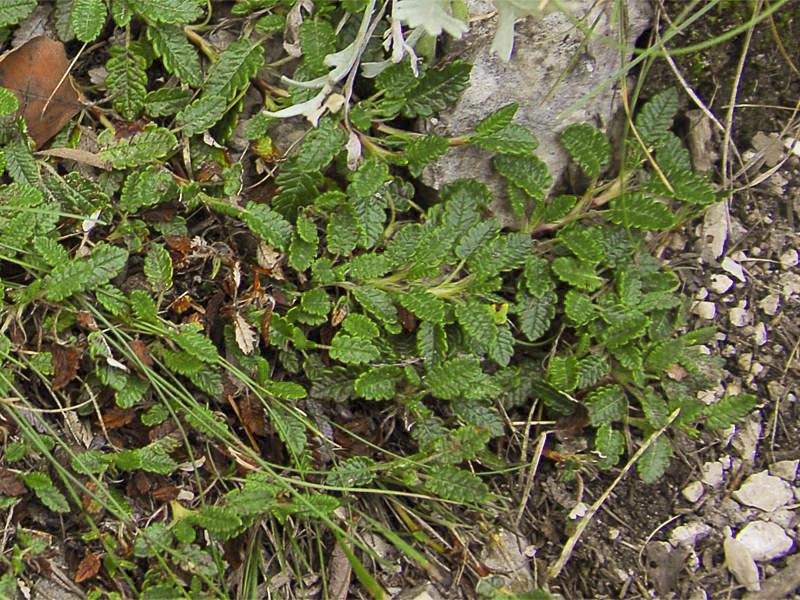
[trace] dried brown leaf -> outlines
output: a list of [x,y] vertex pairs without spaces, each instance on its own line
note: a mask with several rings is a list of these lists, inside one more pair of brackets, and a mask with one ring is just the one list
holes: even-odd
[[16,94],[20,102],[20,111],[28,126],[28,130],[37,147],[40,147],[58,133],[82,107],[77,93],[73,87],[69,76],[64,77],[68,72],[70,63],[67,58],[64,44],[45,36],[40,36],[31,39],[0,57],[0,86],[10,89]]
[[95,553],[87,552],[86,556],[82,559],[77,568],[74,579],[75,583],[80,583],[94,577],[98,574],[101,565],[99,555]]
[[52,390],[59,390],[66,386],[70,381],[76,377],[83,350],[73,346],[65,346],[57,344],[51,348],[52,363],[54,374],[52,385]]

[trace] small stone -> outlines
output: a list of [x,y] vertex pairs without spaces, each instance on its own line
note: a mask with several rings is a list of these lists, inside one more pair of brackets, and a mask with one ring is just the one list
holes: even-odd
[[785,460],[776,462],[769,466],[769,473],[789,482],[794,482],[797,476],[798,466],[800,466],[800,459],[795,459],[793,460]]
[[779,279],[782,289],[783,297],[788,298],[799,293],[800,293],[800,275],[792,271],[781,274]]
[[736,540],[745,546],[750,552],[753,559],[757,561],[769,561],[783,556],[789,553],[793,546],[793,541],[780,526],[774,523],[759,520],[750,523],[736,536]]
[[702,470],[703,471],[702,482],[713,488],[717,488],[723,483],[724,477],[724,469],[722,464],[718,460],[713,462],[707,462],[703,465]]
[[745,586],[749,591],[756,592],[761,590],[759,574],[758,568],[751,554],[745,545],[731,537],[726,537],[724,541],[723,546],[725,557],[725,563],[728,570],[740,584]]
[[754,329],[754,341],[757,346],[762,346],[766,344],[768,340],[768,335],[766,326],[763,322],[757,324]]
[[788,532],[796,526],[800,517],[794,510],[785,507],[770,513],[765,513],[765,519],[778,525]]
[[743,371],[748,372],[750,371],[752,364],[753,354],[749,352],[744,352],[738,357],[737,362],[738,365]]
[[696,503],[702,496],[704,492],[703,484],[699,481],[693,481],[684,488],[683,487],[682,494],[685,499],[691,503]]
[[708,297],[709,293],[707,289],[704,287],[700,287],[695,293],[694,297],[698,300],[704,300]]
[[711,282],[710,287],[715,293],[722,294],[728,291],[733,284],[733,280],[726,275],[720,274],[716,274],[711,276]]
[[671,532],[669,540],[673,546],[694,546],[696,542],[708,536],[713,530],[708,524],[700,522],[693,522],[685,525],[678,526]]
[[608,532],[608,538],[612,541],[614,541],[620,538],[621,532],[618,528],[610,528]]
[[798,258],[798,252],[794,249],[789,249],[780,256],[780,263],[782,268],[787,269],[791,268],[797,265],[799,261]]
[[742,301],[738,306],[730,309],[729,314],[729,322],[735,327],[743,327],[749,323],[751,316],[746,308],[746,302]]
[[573,508],[570,512],[568,516],[569,520],[576,520],[582,518],[587,512],[589,508],[588,505],[582,502],[578,502]]
[[702,301],[694,304],[692,308],[692,313],[703,319],[709,320],[713,320],[716,315],[716,307],[714,303],[706,301]]
[[728,273],[743,283],[746,283],[746,278],[742,266],[731,258],[726,256],[721,263],[721,267]]
[[415,587],[404,592],[397,596],[397,600],[441,600],[442,596],[431,583],[426,583]]
[[767,471],[762,471],[748,477],[742,485],[733,495],[740,503],[758,508],[767,512],[771,512],[785,505],[793,500],[793,494],[790,484],[776,476],[769,475]]

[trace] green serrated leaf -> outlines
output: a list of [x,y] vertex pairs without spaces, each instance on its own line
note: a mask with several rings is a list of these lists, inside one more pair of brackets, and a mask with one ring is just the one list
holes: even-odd
[[56,488],[48,474],[38,471],[34,471],[23,475],[21,477],[26,486],[30,488],[47,508],[54,512],[65,513],[71,510],[67,501],[63,494]]
[[0,116],[8,115],[16,113],[20,107],[18,98],[11,90],[1,87],[0,88]]
[[322,118],[319,123],[318,127],[306,134],[300,147],[296,159],[296,166],[298,170],[308,172],[318,171],[327,166],[344,147],[347,137],[344,131],[340,128],[335,120],[328,118]]
[[663,397],[655,393],[651,390],[647,390],[639,397],[648,423],[655,429],[661,428],[667,424],[669,417],[669,410],[666,402]]
[[17,140],[5,145],[3,152],[5,159],[7,172],[16,183],[29,185],[38,189],[41,185],[39,177],[39,168],[27,144],[22,140]]
[[378,349],[371,340],[364,338],[356,337],[339,332],[333,338],[329,352],[331,358],[350,365],[356,365],[368,363],[379,358],[380,354]]
[[184,108],[176,117],[177,124],[182,127],[185,135],[192,136],[209,130],[221,119],[227,108],[227,103],[224,97],[217,95],[203,95]]
[[646,103],[636,118],[635,124],[638,132],[645,144],[650,145],[656,144],[662,139],[667,136],[679,107],[677,91],[673,88],[669,88],[654,96],[650,101]]
[[335,52],[336,48],[336,33],[332,25],[328,21],[305,19],[299,29],[299,39],[305,65],[311,75],[318,75],[327,71],[328,67],[323,63],[326,56]]
[[495,152],[504,156],[533,157],[533,154],[539,143],[535,135],[528,128],[512,123],[503,128],[490,134],[479,134],[471,137],[470,141],[490,152]]
[[144,273],[149,283],[160,292],[166,291],[172,287],[173,279],[173,268],[172,259],[169,253],[163,245],[152,243],[145,258],[144,265]]
[[326,236],[328,249],[332,254],[341,255],[349,255],[355,248],[359,241],[360,233],[356,220],[351,210],[348,207],[335,212],[330,216],[326,231]]
[[588,291],[593,291],[601,287],[606,281],[596,273],[594,265],[583,262],[571,257],[557,257],[552,264],[552,269],[561,280],[577,288]]
[[351,260],[347,269],[348,279],[365,281],[383,276],[390,271],[391,265],[389,260],[384,254],[363,254]]
[[104,26],[107,16],[107,9],[103,0],[75,0],[72,11],[70,23],[75,36],[79,41],[86,42],[94,41],[98,37]]
[[111,163],[114,168],[121,169],[139,166],[163,159],[177,144],[177,139],[171,131],[165,128],[157,126],[151,123],[146,126],[144,130],[131,137],[113,141],[109,146],[98,153],[100,159]]
[[302,420],[293,412],[286,408],[280,406],[276,406],[269,411],[270,420],[281,439],[292,457],[296,463],[300,463],[307,453],[307,437],[306,428]]
[[596,237],[592,235],[590,230],[577,227],[566,227],[560,231],[557,237],[558,241],[568,248],[580,261],[592,264],[598,263],[604,260],[605,256],[604,250],[601,243]]
[[111,56],[106,64],[107,73],[106,84],[109,91],[116,96],[113,102],[114,108],[127,120],[133,120],[140,114],[145,102],[147,77],[146,70],[146,59],[122,46],[113,46],[110,51]]
[[396,380],[402,371],[397,367],[391,366],[381,366],[370,369],[359,375],[354,384],[354,388],[358,396],[365,399],[375,401],[391,400],[395,397],[396,389]]
[[421,320],[441,324],[445,321],[446,305],[443,301],[423,288],[413,287],[406,292],[398,296],[399,303],[406,309],[412,313]]
[[378,338],[380,334],[379,328],[368,316],[357,313],[350,313],[341,324],[343,330],[356,337],[362,337],[368,339]]
[[497,327],[494,320],[494,311],[491,305],[485,304],[474,300],[470,300],[465,303],[456,305],[455,310],[456,319],[464,332],[472,338],[482,343],[490,344],[495,341],[497,334]]
[[569,289],[564,300],[564,307],[565,313],[570,322],[577,327],[583,326],[589,323],[598,316],[598,310],[586,295],[574,289]]
[[353,289],[353,294],[357,302],[367,311],[373,314],[384,326],[389,332],[398,333],[400,330],[397,311],[390,295],[386,292],[377,288],[366,285]]
[[328,472],[326,480],[328,485],[336,487],[350,487],[363,486],[367,485],[373,481],[376,475],[375,470],[377,464],[371,458],[363,456],[355,456],[340,463]]
[[622,389],[619,385],[607,385],[599,388],[592,392],[586,399],[590,420],[593,426],[597,426],[613,423],[622,419],[627,413],[627,401],[624,393]]
[[644,314],[632,311],[619,318],[603,333],[602,338],[608,347],[612,350],[621,346],[627,345],[629,341],[640,339],[650,324],[650,319]]
[[242,214],[242,219],[249,228],[257,235],[272,246],[281,250],[285,250],[289,242],[292,231],[292,225],[277,212],[266,205],[252,201],[248,201],[245,211]]
[[593,354],[580,359],[577,368],[577,388],[580,389],[593,386],[609,373],[609,366],[605,356],[601,354]]
[[152,44],[155,53],[160,59],[166,70],[177,77],[180,81],[194,87],[199,87],[203,81],[203,76],[200,61],[196,50],[187,40],[182,28],[174,25],[163,24],[148,26],[147,35]]
[[705,418],[705,425],[710,428],[715,429],[724,429],[733,425],[742,419],[753,410],[758,403],[756,396],[747,393],[734,396],[727,395],[714,404],[705,407],[703,414]]
[[203,14],[205,3],[200,0],[126,0],[132,9],[143,17],[160,23],[173,24],[183,24],[196,22]]
[[662,434],[640,458],[637,464],[637,470],[642,481],[646,483],[653,483],[659,479],[665,472],[670,462],[672,455],[672,446],[669,439]]
[[149,165],[143,169],[131,172],[126,179],[121,192],[119,203],[119,209],[123,211],[133,213],[143,208],[174,200],[180,192],[172,176],[169,172],[156,165]]
[[216,347],[210,339],[204,335],[194,330],[194,328],[187,326],[181,326],[180,330],[171,336],[177,345],[184,351],[195,358],[205,363],[213,363],[217,361],[218,357],[218,353]]
[[424,487],[428,492],[444,499],[456,502],[471,504],[479,504],[484,502],[488,499],[490,494],[488,486],[479,477],[468,471],[450,466],[437,466],[432,469],[428,478],[425,482]]
[[576,123],[567,127],[561,134],[561,142],[573,158],[590,178],[595,179],[600,175],[601,169],[610,162],[611,147],[603,134],[587,123]]
[[177,113],[185,107],[191,99],[192,93],[190,90],[186,90],[176,87],[163,87],[148,93],[145,98],[144,104],[145,110],[150,116],[155,117],[171,116]]
[[528,297],[524,296],[513,306],[513,311],[517,316],[518,323],[520,330],[529,341],[535,341],[539,339],[549,330],[552,320],[555,316],[555,309],[556,297],[553,292],[543,293],[540,297]]
[[620,431],[616,430],[609,424],[605,423],[598,428],[595,435],[595,451],[601,456],[598,465],[601,469],[608,469],[614,467],[618,462],[624,450],[624,436]]
[[530,196],[542,202],[553,184],[553,179],[546,164],[536,156],[515,156],[502,154],[494,157],[493,164],[498,173],[514,185],[522,189]]
[[502,107],[496,110],[486,117],[475,126],[475,133],[479,135],[489,135],[500,131],[510,124],[519,107],[518,103],[514,102]]
[[5,27],[15,25],[29,16],[36,8],[37,4],[36,0],[4,0],[0,8],[0,27]]
[[321,288],[315,288],[302,294],[300,301],[300,305],[305,312],[322,317],[326,317],[330,311],[332,305],[330,298],[325,290]]
[[79,291],[89,290],[106,283],[123,269],[127,261],[128,253],[125,249],[100,243],[92,250],[91,254],[85,257],[72,260],[55,268],[44,278],[44,294],[47,299],[53,301],[60,301]]
[[440,136],[432,135],[426,135],[413,138],[405,147],[405,156],[408,168],[412,176],[419,177],[422,173],[425,166],[443,156],[449,148],[449,143],[448,139]]
[[499,393],[499,389],[481,368],[479,359],[474,356],[458,356],[436,364],[430,368],[424,379],[426,385],[434,397],[446,400],[457,400],[462,399],[483,400],[494,397]]
[[408,118],[419,116],[429,116],[446,108],[457,99],[468,85],[471,65],[457,60],[441,68],[429,69],[414,87],[408,91],[402,111],[404,116]]
[[219,55],[219,60],[211,67],[204,89],[204,94],[220,96],[229,101],[233,100],[239,93],[245,89],[258,70],[264,63],[264,50],[260,45],[254,44],[248,39],[240,39],[232,44]]
[[552,358],[548,364],[547,371],[547,381],[554,389],[563,392],[568,392],[574,390],[577,385],[578,379],[578,360],[573,356],[561,356],[557,355]]

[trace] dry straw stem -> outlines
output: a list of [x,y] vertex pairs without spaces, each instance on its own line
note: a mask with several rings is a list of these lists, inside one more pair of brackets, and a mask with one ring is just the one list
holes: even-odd
[[631,458],[612,483],[590,508],[578,524],[574,532],[567,541],[558,560],[548,571],[548,578],[553,579],[557,578],[570,558],[580,538],[594,516],[616,487],[633,467],[639,459],[668,428],[680,413],[680,409],[676,409],[671,414],[666,424],[661,428],[653,433]]

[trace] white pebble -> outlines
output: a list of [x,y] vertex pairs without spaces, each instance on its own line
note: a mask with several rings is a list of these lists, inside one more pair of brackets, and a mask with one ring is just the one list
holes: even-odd
[[759,303],[759,307],[763,312],[769,316],[774,316],[778,311],[780,304],[780,294],[770,294],[763,298]]
[[696,503],[702,496],[704,492],[703,484],[699,481],[694,481],[689,484],[682,490],[682,494],[686,500],[692,503]]
[[703,319],[710,320],[714,319],[716,315],[716,307],[713,302],[705,301],[699,301],[701,302],[696,302],[692,308],[691,312],[699,317]]
[[742,267],[740,264],[729,257],[725,257],[721,263],[721,267],[728,273],[743,283],[747,281]]
[[715,274],[711,276],[711,280],[710,287],[715,293],[722,294],[728,291],[733,284],[734,283],[732,279],[726,275],[722,274]]
[[736,540],[748,548],[753,559],[757,561],[769,561],[786,555],[793,548],[793,541],[786,534],[782,527],[777,524],[758,520],[750,523],[736,536]]
[[783,269],[788,269],[797,265],[798,263],[798,252],[794,249],[789,249],[780,256],[780,263]]
[[768,335],[766,326],[763,322],[759,323],[755,326],[754,337],[754,341],[757,346],[762,346],[766,344],[768,340]]
[[800,459],[796,459],[792,460],[785,460],[774,463],[769,467],[770,474],[781,478],[789,482],[792,482],[796,479],[798,468],[800,464]]
[[702,468],[703,473],[702,480],[703,482],[713,488],[719,487],[722,483],[724,479],[724,469],[722,463],[718,461],[706,462]]
[[748,477],[739,489],[733,493],[734,498],[741,503],[750,506],[769,512],[775,511],[793,500],[793,494],[790,484],[776,476],[769,475],[767,471],[762,471]]
[[730,309],[729,314],[729,318],[731,325],[738,327],[742,327],[748,324],[751,318],[751,316],[746,308],[746,302],[742,301],[738,306]]

